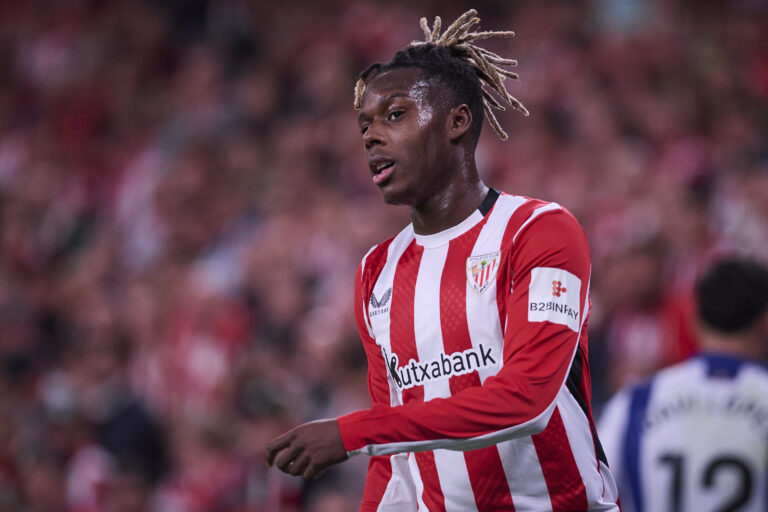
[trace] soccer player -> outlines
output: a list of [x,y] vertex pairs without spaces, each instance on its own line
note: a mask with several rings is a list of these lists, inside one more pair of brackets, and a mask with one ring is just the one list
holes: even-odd
[[600,421],[599,430],[621,492],[623,510],[661,512],[768,511],[768,369],[759,359],[765,356],[768,319],[768,269],[757,264],[738,260],[724,260],[711,268],[699,281],[696,289],[700,354],[684,362],[660,371],[650,380],[621,391],[607,404]]
[[616,488],[598,440],[591,413],[586,326],[589,310],[590,257],[585,235],[572,215],[557,204],[501,193],[486,186],[479,177],[474,155],[485,114],[498,135],[506,137],[491,109],[503,107],[484,87],[492,89],[508,104],[527,115],[525,108],[505,90],[504,79],[517,76],[504,68],[516,64],[471,43],[480,38],[513,35],[509,32],[470,32],[479,20],[471,9],[442,33],[439,17],[431,29],[424,18],[420,21],[427,38],[396,53],[392,61],[371,65],[356,82],[355,107],[373,181],[388,203],[410,205],[412,222],[395,237],[372,248],[360,263],[355,280],[355,317],[369,363],[368,383],[373,407],[334,419],[307,423],[271,441],[265,459],[288,473],[313,478],[328,466],[360,453],[371,455],[361,511],[618,511]]

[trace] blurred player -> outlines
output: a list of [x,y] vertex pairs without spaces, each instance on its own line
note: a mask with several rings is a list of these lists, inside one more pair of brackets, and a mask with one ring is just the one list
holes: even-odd
[[325,468],[359,453],[371,455],[361,510],[368,511],[618,511],[615,486],[594,429],[591,412],[586,327],[589,310],[590,261],[586,238],[574,217],[557,204],[497,192],[480,181],[474,155],[485,114],[500,137],[506,138],[491,109],[503,107],[485,87],[493,89],[503,102],[526,114],[525,108],[505,90],[504,79],[516,76],[505,68],[515,64],[471,43],[483,38],[512,36],[510,32],[470,32],[479,20],[472,9],[441,33],[439,17],[432,28],[421,21],[427,40],[409,45],[388,62],[374,64],[362,73],[355,89],[355,107],[372,177],[387,203],[410,205],[412,223],[395,237],[370,249],[356,275],[355,314],[368,361],[372,407],[335,419],[307,423],[270,442],[265,459],[288,473],[313,478]]
[[648,381],[620,392],[606,406],[599,429],[621,491],[623,510],[662,512],[766,511],[768,507],[768,371],[760,359],[765,355],[768,318],[768,270],[756,264],[737,260],[727,260],[717,264],[699,280],[696,290],[701,353],[687,361],[661,371]]

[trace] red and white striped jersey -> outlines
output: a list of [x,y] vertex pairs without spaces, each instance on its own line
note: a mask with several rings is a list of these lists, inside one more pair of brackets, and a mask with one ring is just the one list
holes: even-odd
[[559,205],[490,191],[482,206],[460,224],[434,235],[417,235],[410,225],[394,238],[371,249],[360,264],[356,279],[356,319],[369,363],[368,381],[373,407],[340,417],[338,423],[348,455],[371,454],[361,511],[617,511],[617,490],[598,441],[591,414],[586,325],[589,309],[590,260],[586,237],[574,217]]

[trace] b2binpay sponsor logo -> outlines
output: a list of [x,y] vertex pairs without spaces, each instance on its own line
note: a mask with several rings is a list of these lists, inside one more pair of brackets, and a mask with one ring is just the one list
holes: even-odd
[[449,355],[441,352],[437,358],[421,362],[411,359],[405,366],[400,366],[397,354],[390,354],[382,347],[382,354],[386,363],[391,377],[397,387],[402,390],[425,384],[429,382],[445,379],[454,376],[467,374],[477,370],[497,365],[492,349],[481,345],[461,352],[456,352]]
[[531,279],[529,287],[528,318],[529,322],[550,322],[567,326],[575,332],[579,332],[581,311],[580,304],[581,280],[575,275],[563,269],[547,267],[538,267],[531,270]]

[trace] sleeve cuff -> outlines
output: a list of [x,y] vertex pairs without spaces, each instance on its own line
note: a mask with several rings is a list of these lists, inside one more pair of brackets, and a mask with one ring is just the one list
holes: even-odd
[[368,412],[367,410],[357,411],[338,417],[337,421],[343,444],[346,451],[349,456],[359,454],[361,449],[366,444],[362,437],[360,425]]

